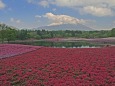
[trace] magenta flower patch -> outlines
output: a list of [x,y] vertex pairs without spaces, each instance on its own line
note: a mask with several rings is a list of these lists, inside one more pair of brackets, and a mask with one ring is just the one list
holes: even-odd
[[[90,48],[84,49],[86,48],[80,49],[70,49],[64,48],[66,49],[60,48],[51,48],[43,47],[39,49],[38,50],[39,47],[35,50],[33,52],[25,53],[15,56],[11,57],[13,58],[0,59],[0,86],[115,86],[115,47],[101,48]],[[16,49],[20,48],[18,47],[14,50],[17,51]],[[31,47],[32,49],[34,48],[35,49],[35,47]],[[28,45],[27,48],[29,47]],[[26,51],[26,46],[25,49]],[[11,51],[6,51],[9,52]]]

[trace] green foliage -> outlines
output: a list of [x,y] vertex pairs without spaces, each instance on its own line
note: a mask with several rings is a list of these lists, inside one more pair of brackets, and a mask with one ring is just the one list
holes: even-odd
[[12,28],[7,26],[8,25],[2,24],[0,24],[0,29],[1,27],[0,32],[0,38],[3,44],[4,41],[9,41],[7,42],[14,40],[16,40],[16,36],[17,32],[16,30]]
[[6,30],[4,30],[8,27],[4,24],[0,24],[0,38],[3,44],[5,37],[6,33],[5,35]]
[[27,30],[18,30],[17,39],[22,40],[24,40],[30,38],[30,35],[29,35]]
[[115,37],[115,29],[114,27],[111,31],[111,36],[114,37]]
[[16,30],[9,27],[8,29],[7,27],[5,34],[6,34],[5,38],[6,38],[8,42],[14,40],[16,40],[17,31]]
[[34,39],[38,39],[53,38],[66,38],[70,37],[85,38],[99,38],[110,37],[111,35],[111,31],[104,31],[106,30],[98,31],[80,31],[66,30],[62,31],[64,30],[54,31],[40,30],[34,30],[36,31],[32,30],[34,31],[30,30],[32,31],[22,30],[20,32],[19,30],[19,34],[21,32],[20,36],[22,36],[19,38],[24,39],[33,38]]
[[4,24],[0,24],[0,40],[1,42],[8,41],[8,42],[14,40],[24,40],[31,39],[35,39],[39,40],[39,39],[54,38],[66,38],[70,37],[83,38],[100,38],[111,37],[115,37],[115,28],[111,29],[113,30],[110,30],[106,31],[108,30],[94,31],[82,31],[66,30],[51,31],[43,30],[24,30],[26,29],[21,30],[17,30],[10,27]]

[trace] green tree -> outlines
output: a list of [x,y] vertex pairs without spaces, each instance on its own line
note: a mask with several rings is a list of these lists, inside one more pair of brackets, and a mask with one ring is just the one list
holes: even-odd
[[27,30],[20,30],[19,29],[17,38],[20,40],[24,40],[29,38],[29,35]]
[[114,37],[115,37],[115,29],[114,27],[111,31],[111,36]]
[[9,42],[13,40],[13,41],[17,39],[16,38],[17,34],[16,35],[17,31],[16,30],[9,27],[9,28],[6,29],[5,34],[6,34],[5,37],[7,40]]
[[5,37],[5,30],[7,27],[7,25],[5,24],[0,24],[0,38],[3,44]]

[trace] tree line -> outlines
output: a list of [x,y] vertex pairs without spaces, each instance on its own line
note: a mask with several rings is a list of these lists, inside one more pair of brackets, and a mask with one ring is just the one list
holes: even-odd
[[3,43],[4,41],[11,42],[9,41],[22,40],[36,39],[35,40],[50,38],[66,38],[70,37],[85,38],[100,38],[111,37],[115,37],[115,28],[111,29],[113,30],[109,30],[93,31],[85,31],[65,30],[52,31],[44,30],[35,30],[21,29],[22,30],[14,28],[6,25],[4,24],[0,24],[0,42]]

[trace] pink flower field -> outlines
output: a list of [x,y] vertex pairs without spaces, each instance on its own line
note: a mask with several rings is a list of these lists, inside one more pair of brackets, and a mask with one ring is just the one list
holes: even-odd
[[[115,47],[97,48],[73,48],[75,49],[69,48],[60,48],[40,47],[20,45],[10,45],[6,44],[8,45],[0,45],[0,86],[115,86]],[[5,57],[10,57],[8,58],[3,58]]]
[[35,47],[36,46],[32,47],[34,46],[22,45],[17,44],[19,45],[15,44],[0,44],[0,58],[4,58],[13,56],[25,53],[35,50],[42,47],[39,46]]

